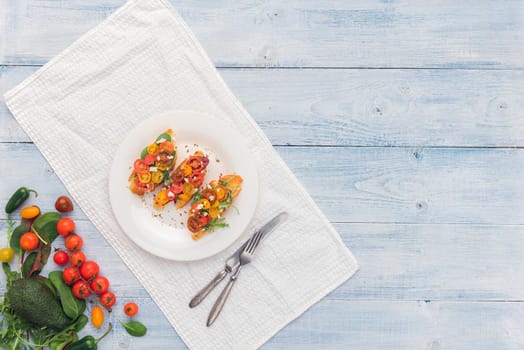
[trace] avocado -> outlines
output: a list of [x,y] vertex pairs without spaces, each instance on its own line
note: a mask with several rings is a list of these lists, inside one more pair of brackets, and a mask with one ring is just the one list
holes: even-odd
[[64,329],[73,321],[67,317],[62,308],[59,302],[52,291],[42,282],[38,280],[25,278],[12,282],[7,291],[7,297],[11,307],[17,316],[34,325],[40,327],[47,327],[59,331]]

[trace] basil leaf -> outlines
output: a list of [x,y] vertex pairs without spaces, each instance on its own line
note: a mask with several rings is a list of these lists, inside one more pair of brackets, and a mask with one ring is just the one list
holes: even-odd
[[147,332],[147,328],[141,323],[137,321],[132,321],[125,323],[121,321],[120,322],[124,327],[128,334],[129,334],[136,337],[140,337],[144,336]]

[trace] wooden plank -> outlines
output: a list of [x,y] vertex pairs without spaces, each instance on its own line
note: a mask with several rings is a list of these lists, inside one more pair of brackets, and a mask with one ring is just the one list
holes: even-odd
[[[406,223],[473,223],[496,224],[524,224],[524,186],[521,180],[524,176],[524,149],[431,148],[427,149],[392,148],[326,147],[276,147],[278,152],[330,220],[337,222]],[[23,185],[34,187],[43,191],[39,199],[44,209],[51,209],[56,197],[66,192],[48,164],[33,144],[0,143],[0,164],[7,164],[0,171],[0,202],[5,203],[13,190]],[[29,173],[20,164],[28,165]],[[75,213],[80,218],[86,218],[80,213]],[[15,158],[17,165],[10,166]],[[5,218],[5,213],[1,213],[0,218]]]
[[524,255],[520,252],[524,251],[524,225],[454,225],[424,224],[407,225],[391,224],[369,224],[335,224],[335,227],[359,262],[360,269],[355,276],[329,295],[328,299],[357,300],[404,300],[493,301],[524,300]]
[[[355,255],[361,267],[360,271],[351,279],[326,297],[330,300],[401,300],[508,301],[524,300],[524,280],[519,277],[524,275],[524,242],[521,238],[524,234],[524,225],[448,225],[350,224],[334,224],[344,242]],[[90,222],[77,219],[77,233],[84,237],[85,244],[83,249],[88,258],[100,262],[101,273],[111,280],[111,289],[118,295],[130,298],[145,298],[150,297],[138,281]],[[6,242],[6,220],[0,220],[0,242]],[[44,270],[44,274],[60,268],[51,261]],[[53,244],[53,248],[63,248],[63,240],[59,237]],[[3,285],[4,277],[0,273],[0,291]]]
[[[282,145],[384,146],[397,146],[524,147],[524,119],[521,112],[524,108],[524,97],[521,91],[524,84],[524,71],[388,70],[336,70],[314,69],[309,70],[281,69],[270,70],[248,69],[221,69],[220,73],[237,96],[268,136],[273,144]],[[30,140],[15,121],[2,100],[0,104],[0,142],[26,142]],[[5,67],[0,67],[0,95],[5,92],[36,71],[37,67]]]
[[524,308],[522,303],[462,303],[446,302],[428,303],[422,302],[368,301],[322,301],[274,337],[261,349],[290,349],[312,350],[321,349],[339,350],[352,349],[396,349],[463,350],[522,349],[524,345],[521,325],[524,320]]
[[[394,1],[311,1],[261,2],[256,0],[232,1],[171,0],[199,39],[217,66],[284,67],[373,67],[523,68],[524,59],[524,8],[520,0],[507,0],[502,3],[486,0],[424,2]],[[122,4],[125,0],[95,0],[87,2],[76,0],[19,0],[7,2],[3,9],[3,25],[0,30],[4,34],[0,42],[0,64],[42,64],[60,52],[81,35],[104,19]]]

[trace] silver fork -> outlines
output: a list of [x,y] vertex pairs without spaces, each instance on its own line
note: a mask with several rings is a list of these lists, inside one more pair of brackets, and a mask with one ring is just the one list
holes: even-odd
[[231,291],[234,284],[237,279],[243,265],[250,263],[256,249],[263,235],[263,232],[259,231],[252,237],[241,253],[239,258],[240,264],[236,270],[233,274],[222,292],[213,306],[210,312],[207,322],[207,326],[210,327],[219,315]]

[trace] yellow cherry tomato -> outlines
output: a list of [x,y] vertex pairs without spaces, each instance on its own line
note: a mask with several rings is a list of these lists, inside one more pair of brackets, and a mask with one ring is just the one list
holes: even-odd
[[209,209],[209,216],[214,219],[218,217],[220,213],[220,209],[219,211],[218,207],[213,207]]
[[155,143],[152,144],[147,147],[147,150],[148,154],[154,155],[155,154],[158,152],[159,146]]
[[15,254],[13,249],[8,247],[3,247],[5,248],[0,249],[0,261],[6,263],[12,261],[14,257],[14,253]]
[[103,309],[99,306],[94,306],[91,313],[91,323],[92,323],[94,327],[99,328],[101,327],[104,321],[104,314]]
[[159,171],[158,171],[151,173],[151,181],[156,184],[158,184],[162,182],[163,180],[163,173]]
[[27,206],[23,208],[20,213],[21,217],[25,219],[33,219],[37,217],[40,213],[40,210],[38,206]]
[[183,193],[190,197],[193,195],[194,191],[194,186],[190,183],[184,183],[183,188]]
[[220,185],[218,185],[215,189],[216,197],[217,195],[217,200],[221,201],[221,200],[225,199],[227,192],[226,188],[224,186]]
[[182,168],[184,176],[186,177],[192,174],[192,169],[190,165],[186,163],[187,164],[184,164]]
[[151,177],[152,177],[150,172],[149,172],[145,174],[138,174],[139,181],[142,183],[147,183],[151,182]]
[[199,203],[202,204],[202,208],[205,210],[209,209],[211,206],[210,201],[205,198],[201,198],[203,199],[200,199]]

